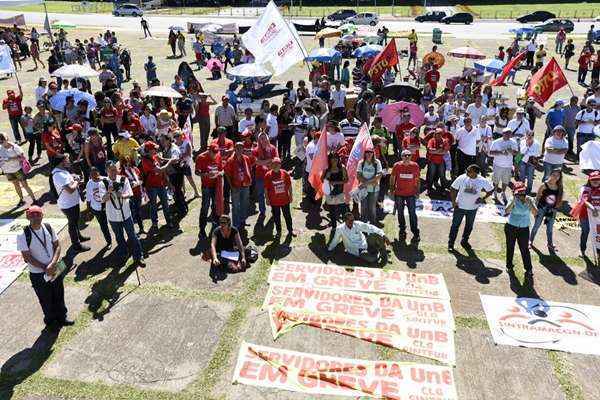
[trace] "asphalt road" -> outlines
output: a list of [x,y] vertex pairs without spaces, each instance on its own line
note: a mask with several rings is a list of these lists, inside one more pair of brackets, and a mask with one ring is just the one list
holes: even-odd
[[[445,25],[437,23],[418,23],[413,20],[386,20],[379,23],[392,31],[406,31],[414,28],[418,33],[431,33],[433,28],[441,28],[443,33],[475,41],[479,39],[492,39],[504,34],[508,35],[510,29],[527,26],[516,22],[500,21],[477,21],[470,25]],[[59,20],[71,23],[81,27],[95,27],[123,31],[133,31],[140,30],[139,18],[129,17],[117,17],[107,14],[67,14],[49,13],[50,21]],[[200,17],[176,16],[157,16],[153,15],[146,17],[153,32],[160,33],[166,33],[170,25],[179,25],[186,26],[186,22],[203,22],[226,23],[234,22],[241,26],[250,25],[255,22],[257,18],[208,16]],[[44,24],[44,14],[35,12],[24,12],[27,24]],[[575,22],[575,34],[585,34],[593,22]],[[0,19],[12,16],[20,13],[15,11],[0,11]],[[305,23],[312,23],[315,19],[307,19],[297,18],[294,22]],[[555,34],[549,33],[550,37]]]

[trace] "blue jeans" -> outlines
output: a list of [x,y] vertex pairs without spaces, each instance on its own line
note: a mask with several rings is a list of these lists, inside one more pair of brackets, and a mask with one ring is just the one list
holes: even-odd
[[546,207],[540,207],[534,221],[533,227],[532,227],[529,241],[533,243],[536,235],[545,217],[547,216],[546,231],[547,238],[547,242],[548,246],[553,246],[553,226],[555,219],[556,211],[554,210],[548,213]]
[[397,215],[399,227],[399,230],[401,234],[405,233],[406,228],[406,224],[405,220],[404,211],[405,205],[408,209],[408,212],[410,228],[413,235],[419,235],[418,222],[416,211],[416,196],[395,196],[395,203],[397,211]]
[[468,242],[471,233],[473,228],[476,215],[478,209],[470,210],[466,210],[456,207],[453,212],[452,224],[451,225],[448,243],[449,246],[453,246],[457,236],[459,228],[462,222],[463,218],[465,218],[465,226],[464,228],[461,242]]
[[542,183],[543,182],[547,179],[554,169],[558,168],[562,168],[562,164],[553,164],[545,162],[543,164],[544,174],[542,179]]
[[245,187],[235,188],[231,187],[232,209],[232,221],[234,226],[239,230],[245,229],[245,224],[248,212],[249,204],[249,187]]
[[376,209],[379,192],[375,191],[376,192],[369,192],[365,198],[361,200],[361,206],[360,210],[362,219],[363,222],[367,222],[373,224],[377,223],[377,214]]
[[[207,223],[208,219],[209,208],[210,208],[214,218],[216,214],[215,193],[215,188],[211,187],[202,187],[202,197],[201,208],[199,218],[199,226],[201,231],[205,231],[205,227]],[[214,220],[211,222],[215,222]]]
[[138,224],[139,229],[143,229],[143,222],[141,216],[141,203],[142,201],[141,196],[132,196],[130,200],[130,207],[132,216],[134,223]]
[[110,221],[110,224],[115,236],[118,246],[124,249],[128,249],[127,243],[125,239],[123,231],[126,231],[128,239],[131,243],[132,254],[135,261],[138,261],[142,259],[142,249],[140,241],[135,232],[134,227],[133,219],[130,217],[122,222],[118,222]]
[[526,182],[527,191],[525,192],[528,194],[531,192],[534,178],[535,166],[529,163],[521,161],[519,165],[519,177],[522,182]]
[[587,244],[590,231],[589,219],[588,218],[584,218],[580,220],[581,233],[580,240],[580,250],[582,254],[584,254],[587,248]]
[[571,154],[573,151],[573,145],[575,137],[576,129],[575,127],[565,127],[567,135],[566,136],[566,137],[568,141],[568,150]]
[[20,116],[18,117],[9,117],[9,120],[13,133],[16,143],[21,142],[20,123]]
[[265,194],[264,183],[264,179],[262,178],[257,178],[255,181],[255,186],[258,205],[259,211],[263,215],[266,211]]
[[166,189],[163,186],[158,188],[151,188],[147,189],[147,193],[148,193],[152,224],[157,226],[158,222],[158,214],[156,202],[157,197],[159,198],[163,211],[164,217],[168,224],[171,221],[167,193]]

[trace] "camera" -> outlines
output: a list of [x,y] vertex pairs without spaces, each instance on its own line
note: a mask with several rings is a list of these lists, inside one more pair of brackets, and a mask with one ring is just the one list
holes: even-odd
[[123,182],[119,181],[113,181],[112,183],[112,187],[114,192],[118,192],[124,187]]

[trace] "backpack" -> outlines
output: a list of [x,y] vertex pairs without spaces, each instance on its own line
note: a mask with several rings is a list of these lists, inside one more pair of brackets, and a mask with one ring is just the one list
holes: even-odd
[[[23,228],[26,240],[27,246],[30,247],[32,239],[32,232],[30,226],[28,225]],[[52,237],[53,233],[53,229],[49,223],[44,223],[43,225],[48,231],[51,237]]]

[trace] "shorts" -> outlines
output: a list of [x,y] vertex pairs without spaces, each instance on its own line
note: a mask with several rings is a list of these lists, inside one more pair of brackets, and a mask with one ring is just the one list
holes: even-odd
[[25,175],[22,170],[20,170],[14,173],[6,173],[6,178],[7,176],[8,181],[12,182],[16,181],[20,181],[25,180]]
[[512,167],[502,167],[494,166],[493,169],[492,182],[493,180],[494,185],[500,185],[498,184],[507,185],[510,183],[512,176]]
[[192,174],[191,167],[188,165],[186,165],[181,168],[181,169],[184,176],[188,177],[192,176]]

